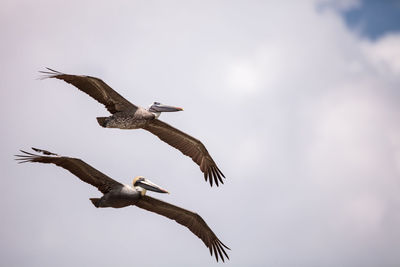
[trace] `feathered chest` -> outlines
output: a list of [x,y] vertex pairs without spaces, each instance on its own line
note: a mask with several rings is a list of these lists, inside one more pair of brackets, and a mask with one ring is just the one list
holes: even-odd
[[136,129],[145,127],[149,121],[153,120],[155,118],[154,114],[151,113],[144,109],[137,109],[135,113],[125,112],[123,112],[117,113],[108,118],[107,127],[109,128],[132,129]]

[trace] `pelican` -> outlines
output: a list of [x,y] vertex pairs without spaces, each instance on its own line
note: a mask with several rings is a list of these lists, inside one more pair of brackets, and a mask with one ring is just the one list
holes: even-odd
[[46,67],[47,71],[39,71],[44,75],[41,79],[54,78],[62,80],[73,85],[93,98],[105,106],[108,111],[112,114],[110,117],[97,117],[98,124],[105,128],[136,129],[141,128],[148,131],[157,136],[163,141],[179,150],[185,155],[191,157],[194,162],[198,165],[203,173],[206,181],[209,179],[210,186],[212,186],[214,181],[217,186],[223,182],[224,175],[218,167],[203,144],[197,139],[183,132],[160,120],[158,118],[162,112],[171,112],[182,111],[183,109],[179,107],[170,106],[155,102],[147,109],[134,105],[119,94],[99,78],[81,75],[72,75],[59,72]]
[[96,187],[104,195],[100,198],[89,198],[96,208],[103,208],[107,207],[120,208],[132,205],[161,215],[173,220],[189,229],[194,234],[202,240],[209,249],[211,256],[214,254],[218,262],[219,256],[223,262],[225,257],[229,258],[224,248],[230,249],[220,241],[202,218],[198,214],[173,205],[146,195],[146,191],[148,190],[160,193],[168,193],[168,191],[155,184],[142,176],[135,177],[133,181],[133,186],[122,184],[109,177],[91,166],[80,159],[63,156],[41,149],[31,148],[39,154],[35,154],[20,150],[23,154],[19,155],[15,155],[20,163],[29,162],[52,163],[69,171],[83,181]]

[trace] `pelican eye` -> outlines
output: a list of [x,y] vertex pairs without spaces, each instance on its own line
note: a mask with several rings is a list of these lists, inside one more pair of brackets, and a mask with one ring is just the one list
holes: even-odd
[[140,182],[145,180],[145,178],[141,177],[137,179],[135,183],[135,185],[139,183]]

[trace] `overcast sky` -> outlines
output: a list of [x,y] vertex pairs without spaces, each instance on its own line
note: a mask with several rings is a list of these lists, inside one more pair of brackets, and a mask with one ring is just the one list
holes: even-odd
[[[135,207],[120,209],[96,209],[88,198],[102,196],[98,191],[59,167],[42,164],[16,164],[12,157],[20,150],[34,146],[65,155],[80,158],[118,181],[130,184],[134,176],[143,175],[170,191],[171,195],[150,195],[199,213],[221,240],[231,248],[229,266],[345,266],[400,266],[400,32],[392,29],[370,38],[367,28],[353,27],[344,14],[352,10],[363,8],[363,3],[355,0],[263,1],[53,1],[46,0],[27,1],[3,0],[0,4],[0,68],[1,126],[0,180],[2,211],[0,222],[0,266],[208,266],[216,264],[201,240],[175,222]],[[225,185],[210,188],[199,169],[191,160],[149,133],[141,130],[102,129],[94,117],[108,115],[107,110],[88,96],[60,80],[36,80],[44,66],[64,72],[100,77],[127,99],[146,108],[153,101],[184,107],[184,112],[164,114],[159,118],[202,140],[226,177]]]

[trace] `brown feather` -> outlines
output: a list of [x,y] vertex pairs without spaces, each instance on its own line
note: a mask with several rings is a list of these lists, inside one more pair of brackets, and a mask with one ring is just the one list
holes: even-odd
[[[61,156],[51,156],[37,155],[21,150],[20,151],[25,154],[20,155],[16,155],[17,159],[21,163],[28,162],[51,163],[61,167],[69,171],[83,181],[94,186],[98,188],[98,190],[104,194],[108,192],[113,188],[117,186],[123,186],[122,184],[114,180],[91,166],[80,159]],[[47,152],[51,155],[55,155],[57,154],[45,151],[43,153]],[[41,149],[34,149],[40,153]]]
[[213,252],[218,262],[218,253],[222,261],[224,261],[223,253],[228,260],[229,258],[227,254],[224,249],[225,248],[229,250],[231,249],[222,243],[213,232],[206,223],[199,215],[195,213],[162,201],[145,195],[137,202],[136,206],[141,208],[158,214],[169,218],[186,227],[194,234],[199,237],[210,250],[211,256]]
[[127,100],[110,87],[105,82],[98,78],[89,76],[79,75],[74,75],[66,74],[47,68],[48,71],[41,71],[39,72],[46,75],[42,78],[54,78],[62,80],[73,85],[82,91],[86,93],[99,102],[105,106],[109,112],[113,114],[119,112],[126,111],[130,111],[134,112],[138,107]]
[[[224,182],[221,177],[226,178],[220,170],[203,144],[197,139],[157,119],[153,119],[155,115],[131,103],[120,95],[99,78],[89,76],[77,75],[72,75],[66,74],[47,68],[48,71],[41,71],[45,76],[42,78],[54,78],[59,79],[71,84],[106,106],[109,112],[121,114],[130,114],[149,122],[144,126],[139,126],[157,136],[162,140],[180,151],[185,155],[190,157],[200,168],[204,175],[205,181],[209,181],[211,187],[214,183],[218,186]],[[105,118],[99,116],[98,120],[100,125],[105,127]]]
[[[202,240],[204,244],[208,247],[211,254],[214,255],[217,261],[221,258],[224,262],[224,254],[227,259],[230,258],[224,249],[231,249],[222,243],[199,215],[195,213],[151,197],[144,195],[134,204],[141,208],[169,218],[186,227],[194,234]],[[80,159],[61,156],[46,150],[31,148],[36,151],[44,155],[39,155],[21,150],[22,155],[16,155],[16,159],[19,163],[28,162],[51,163],[61,167],[69,171],[83,181],[96,187],[104,194],[117,187],[122,187],[123,185],[95,169]],[[91,198],[91,200],[96,207],[99,207],[99,198]]]
[[[210,179],[210,184],[212,187],[213,179],[218,187],[218,176],[219,177],[225,177],[223,173],[219,170],[216,164],[203,144],[197,139],[175,128],[164,122],[157,119],[154,119],[148,124],[143,128],[157,136],[163,141],[174,147],[179,150],[185,155],[191,157],[194,162],[199,165],[200,169],[204,174],[205,180]],[[222,179],[219,180],[223,183]]]

